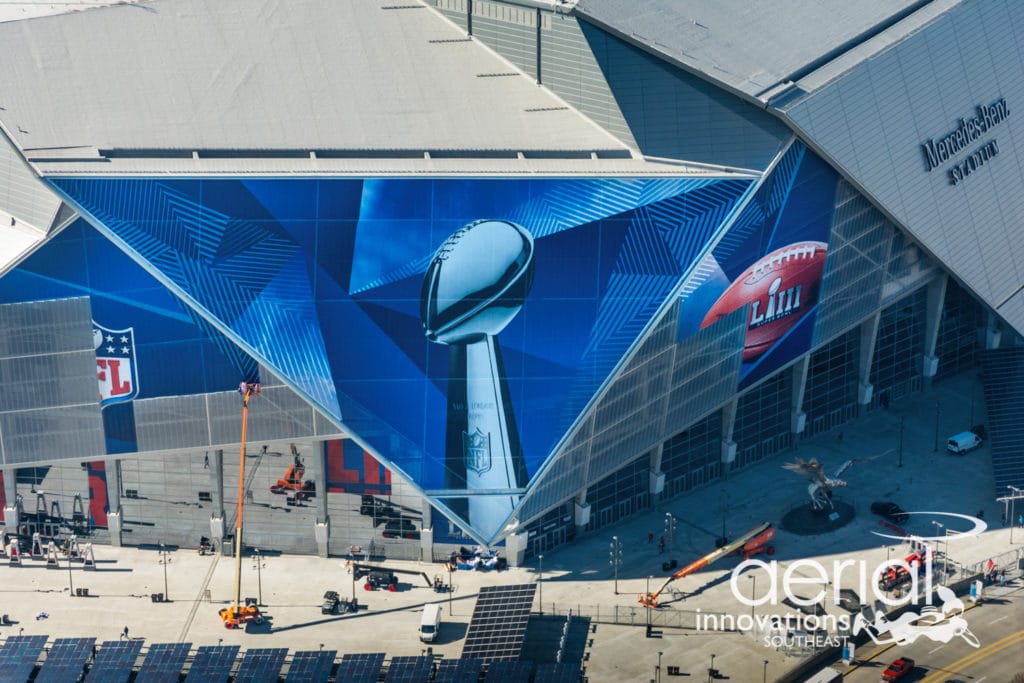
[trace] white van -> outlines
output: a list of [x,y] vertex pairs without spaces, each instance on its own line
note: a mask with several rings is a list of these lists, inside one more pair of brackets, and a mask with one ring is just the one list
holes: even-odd
[[965,431],[949,437],[947,444],[947,451],[953,454],[961,455],[982,445],[982,440],[975,432]]
[[441,624],[441,606],[437,604],[426,604],[424,608],[422,615],[419,632],[420,640],[424,642],[433,642],[437,639],[437,635]]

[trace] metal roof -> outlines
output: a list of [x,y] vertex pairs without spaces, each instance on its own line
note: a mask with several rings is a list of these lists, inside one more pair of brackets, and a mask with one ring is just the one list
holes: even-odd
[[0,22],[16,21],[30,18],[83,11],[109,5],[135,3],[141,0],[63,0],[55,2],[44,0],[0,0]]
[[0,42],[4,47],[4,67],[0,71],[0,125],[27,156],[58,154],[67,148],[150,150],[408,150],[615,151],[628,155],[625,145],[420,2],[373,3],[362,0],[156,0],[144,3],[109,6],[84,12],[0,24]]
[[796,79],[929,4],[929,0],[789,0],[783,2],[760,0],[723,2],[719,0],[578,0],[574,12],[582,18],[643,47],[653,53],[739,93],[758,99],[778,85]]

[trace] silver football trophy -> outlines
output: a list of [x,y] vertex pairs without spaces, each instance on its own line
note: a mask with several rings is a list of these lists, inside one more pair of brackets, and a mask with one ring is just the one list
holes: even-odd
[[[493,533],[510,515],[521,494],[512,491],[526,486],[527,475],[499,346],[496,337],[519,312],[533,282],[533,237],[524,228],[503,220],[478,220],[462,227],[447,238],[434,255],[426,271],[421,295],[421,317],[427,339],[449,346],[449,367],[446,439],[446,488],[468,491],[467,499],[455,499],[448,506],[483,533]],[[502,493],[482,496],[489,490]]]

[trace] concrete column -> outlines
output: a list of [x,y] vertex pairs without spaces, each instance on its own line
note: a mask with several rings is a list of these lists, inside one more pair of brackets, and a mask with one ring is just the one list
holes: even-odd
[[792,367],[792,376],[791,431],[798,436],[804,431],[806,424],[806,414],[802,409],[806,386],[810,357],[807,353]]
[[860,325],[860,344],[858,364],[858,405],[866,405],[871,403],[873,395],[873,386],[870,382],[870,376],[880,320],[880,312],[876,313]]
[[223,450],[217,449],[209,460],[209,483],[213,509],[210,520],[210,538],[216,544],[218,548],[222,548],[226,530],[226,525],[224,507],[223,482],[223,462],[224,454]]
[[3,481],[4,491],[6,504],[3,510],[3,522],[10,533],[16,533],[20,519],[17,504],[16,472],[13,468],[4,472]]
[[328,513],[327,470],[326,451],[318,441],[314,444],[315,454],[306,457],[304,461],[312,466],[312,473],[316,494],[314,501],[316,513],[315,534],[318,556],[325,558],[329,556],[329,531],[330,521]]
[[574,521],[578,535],[584,531],[585,526],[589,523],[591,510],[590,504],[586,502],[586,490],[585,488],[576,494],[574,501]]
[[1001,340],[1001,332],[998,321],[994,313],[990,311],[986,313],[986,326],[979,330],[979,345],[986,350],[991,350],[999,347]]
[[650,497],[650,507],[654,505],[655,497],[663,492],[665,484],[665,475],[661,468],[664,448],[664,442],[660,442],[657,446],[650,451],[649,489]]
[[421,503],[422,507],[422,518],[420,542],[421,561],[426,562],[433,562],[433,539],[432,516],[432,508],[428,501],[424,498]]
[[727,466],[734,462],[736,457],[737,446],[733,439],[735,421],[738,405],[738,398],[734,398],[724,405],[721,412],[722,426],[721,461],[723,463],[722,474],[723,479],[727,477],[728,468]]
[[944,303],[945,293],[949,277],[943,272],[930,282],[927,288],[926,317],[922,354],[922,374],[925,379],[926,384],[930,385],[931,379],[935,376],[938,366],[938,359],[935,355],[935,351]]
[[505,555],[509,565],[515,567],[522,566],[525,560],[525,554],[527,549],[528,539],[528,534],[524,531],[510,534],[505,539]]
[[108,531],[111,545],[115,547],[122,547],[122,538],[123,518],[120,500],[120,496],[122,488],[120,461],[115,459],[104,460],[108,506],[107,521]]

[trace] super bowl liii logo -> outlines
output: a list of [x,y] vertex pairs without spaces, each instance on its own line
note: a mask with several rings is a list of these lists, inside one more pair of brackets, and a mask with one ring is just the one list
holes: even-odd
[[[960,117],[958,128],[936,139],[929,139],[921,145],[925,159],[926,169],[929,173],[965,150],[977,140],[1007,119],[1010,114],[1005,98],[1001,98],[987,105],[976,105],[974,116]],[[957,185],[1000,153],[996,139],[992,138],[974,149],[966,158],[957,162],[947,170],[947,176],[951,185]]]

